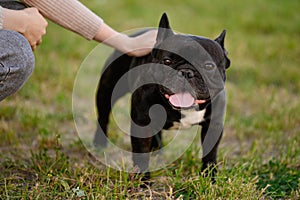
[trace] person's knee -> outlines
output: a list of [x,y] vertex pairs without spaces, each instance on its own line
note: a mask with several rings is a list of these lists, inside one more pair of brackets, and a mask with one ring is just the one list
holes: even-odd
[[35,61],[33,53],[31,47],[28,42],[27,39],[17,32],[1,30],[0,33],[0,65],[8,72],[5,76],[2,81],[3,87],[9,95],[17,91],[25,83],[32,73],[34,68]]
[[22,79],[27,80],[28,78],[32,73],[34,68],[35,62],[34,55],[33,53],[30,45],[26,38],[22,35],[16,32],[12,31],[10,36],[11,40],[10,42],[9,40],[9,44],[8,48],[10,48],[9,55],[10,53],[10,59],[7,60],[12,64],[10,66],[12,71],[18,74],[19,74],[20,78],[22,77]]

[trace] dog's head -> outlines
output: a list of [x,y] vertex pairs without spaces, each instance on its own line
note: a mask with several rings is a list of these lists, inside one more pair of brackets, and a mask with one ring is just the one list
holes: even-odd
[[175,34],[170,27],[168,19],[166,14],[163,14],[159,26],[157,38],[157,42],[152,52],[153,62],[162,64],[170,69],[159,72],[154,72],[163,79],[160,86],[160,91],[163,96],[170,104],[174,109],[187,109],[200,106],[205,105],[211,101],[217,93],[223,90],[226,77],[225,71],[230,65],[230,61],[227,56],[227,53],[224,47],[224,40],[226,31],[223,31],[220,36],[213,40],[203,37],[191,35]]

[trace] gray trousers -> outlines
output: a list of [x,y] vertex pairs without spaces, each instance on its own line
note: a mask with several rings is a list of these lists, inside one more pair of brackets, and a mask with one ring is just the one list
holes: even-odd
[[35,61],[33,53],[30,45],[25,37],[19,33],[12,31],[4,30],[0,30],[0,101],[1,101],[8,96],[14,93],[22,87],[31,74],[34,68]]

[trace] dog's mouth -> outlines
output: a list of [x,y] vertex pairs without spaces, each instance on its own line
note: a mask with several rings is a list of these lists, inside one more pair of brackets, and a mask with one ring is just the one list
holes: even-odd
[[173,107],[178,108],[187,109],[192,107],[201,105],[207,102],[209,100],[201,99],[197,99],[192,96],[189,92],[178,92],[180,93],[175,93],[171,95],[167,94],[164,95],[165,97],[168,101]]

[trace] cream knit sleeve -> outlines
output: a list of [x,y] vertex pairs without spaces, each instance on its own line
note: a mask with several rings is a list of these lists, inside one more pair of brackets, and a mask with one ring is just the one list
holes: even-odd
[[35,7],[47,18],[56,23],[74,32],[79,34],[89,40],[93,39],[96,34],[99,30],[100,27],[103,22],[103,20],[91,11],[81,3],[77,0],[21,0],[25,3],[30,6]]

